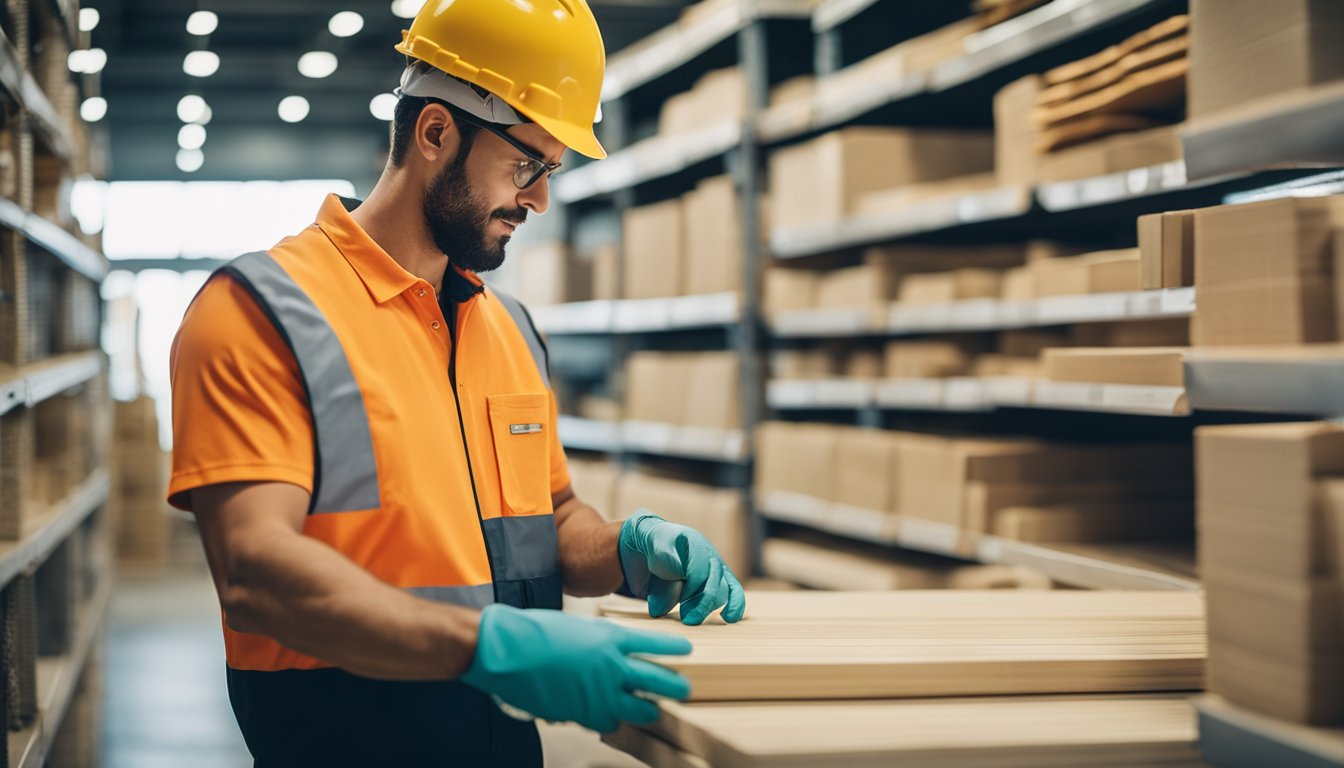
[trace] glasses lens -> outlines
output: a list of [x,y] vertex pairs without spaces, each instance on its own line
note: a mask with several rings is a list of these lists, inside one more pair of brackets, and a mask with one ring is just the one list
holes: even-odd
[[513,182],[518,189],[525,189],[537,181],[546,170],[545,165],[537,161],[531,160],[520,162],[515,171],[513,178]]

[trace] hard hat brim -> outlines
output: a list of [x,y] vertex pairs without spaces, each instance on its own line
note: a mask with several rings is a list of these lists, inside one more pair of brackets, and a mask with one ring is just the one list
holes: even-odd
[[510,104],[515,110],[529,118],[553,137],[570,149],[594,160],[600,160],[607,157],[607,153],[591,129],[539,115],[530,110],[514,104]]

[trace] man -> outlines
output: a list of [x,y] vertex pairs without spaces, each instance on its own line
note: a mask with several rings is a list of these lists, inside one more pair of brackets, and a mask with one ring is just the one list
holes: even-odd
[[428,2],[398,47],[411,64],[403,75],[388,166],[365,203],[328,197],[315,224],[264,253],[244,255],[212,277],[189,308],[172,350],[175,450],[169,501],[195,513],[222,607],[231,702],[257,766],[541,765],[536,727],[518,712],[603,730],[657,719],[651,696],[685,698],[687,680],[634,654],[685,654],[691,645],[679,636],[623,630],[609,623],[560,613],[561,594],[600,595],[622,587],[660,616],[680,604],[682,622],[696,625],[718,608],[733,623],[746,609],[741,587],[703,535],[640,510],[622,524],[606,523],[574,495],[556,433],[556,406],[548,384],[544,347],[521,306],[482,284],[476,274],[500,266],[511,234],[529,215],[547,210],[548,178],[566,147],[598,159],[605,155],[592,131],[605,59],[598,28],[584,0]]

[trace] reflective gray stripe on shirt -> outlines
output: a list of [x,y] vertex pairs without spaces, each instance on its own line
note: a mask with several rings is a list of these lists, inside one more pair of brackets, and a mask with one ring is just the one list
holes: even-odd
[[483,585],[463,586],[415,587],[404,590],[411,594],[434,602],[451,604],[474,608],[483,608],[495,602],[494,584],[488,583]]
[[524,339],[534,360],[539,373],[547,389],[551,386],[545,348],[525,308],[518,300],[503,292],[490,288],[491,294],[497,298],[505,307]]
[[495,581],[527,580],[547,577],[559,572],[557,531],[553,514],[530,516],[511,516],[483,519],[482,527],[490,552]]
[[363,398],[339,338],[316,305],[275,260],[265,251],[243,255],[219,270],[236,278],[255,298],[295,355],[306,390],[315,433],[316,467],[311,513],[322,513],[365,510],[380,508],[379,487],[371,434]]

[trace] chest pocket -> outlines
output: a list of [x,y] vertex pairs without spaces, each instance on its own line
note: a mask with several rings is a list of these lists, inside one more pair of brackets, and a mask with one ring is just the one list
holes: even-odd
[[496,459],[502,486],[503,499],[509,515],[551,514],[550,471],[549,447],[552,440],[551,432],[556,426],[550,421],[548,396],[544,393],[487,396],[487,405]]

